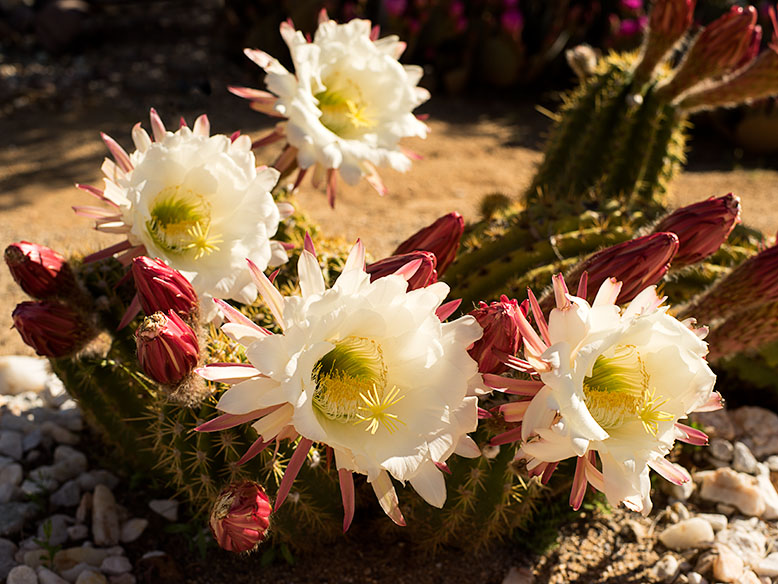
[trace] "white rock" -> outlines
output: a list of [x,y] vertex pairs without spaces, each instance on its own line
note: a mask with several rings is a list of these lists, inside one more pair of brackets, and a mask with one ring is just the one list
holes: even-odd
[[28,566],[24,565],[19,565],[10,570],[6,582],[8,584],[38,584],[38,578],[34,570]]
[[10,484],[0,484],[0,504],[7,503],[17,498],[21,491],[18,487]]
[[693,571],[686,574],[688,584],[707,584],[707,582],[702,575],[698,573]]
[[58,445],[54,452],[54,469],[58,471],[57,478],[63,482],[78,476],[86,471],[88,467],[88,462],[85,454],[67,445]]
[[20,490],[26,495],[32,496],[45,495],[58,488],[59,484],[57,480],[49,476],[39,477],[41,478],[29,479],[25,479],[20,486]]
[[178,508],[179,504],[176,500],[168,499],[161,500],[159,499],[149,501],[149,508],[166,519],[173,522],[177,521],[178,515]]
[[727,546],[722,544],[717,544],[715,548],[715,554],[713,558],[712,575],[717,582],[732,583],[738,582],[745,569],[744,561]]
[[695,474],[695,479],[701,483],[700,496],[704,499],[718,503],[722,503],[735,506],[744,514],[750,516],[761,516],[765,510],[765,503],[755,477],[743,473],[739,473],[729,468],[721,468],[714,471],[706,471]]
[[88,571],[92,572],[95,571],[95,568],[89,564],[85,563],[79,563],[69,568],[60,570],[59,571],[60,575],[68,581],[72,583],[76,582],[78,578],[83,572]]
[[771,480],[769,467],[762,463],[757,463],[757,467],[756,474],[757,484],[765,503],[765,510],[761,517],[768,520],[778,519],[778,492]]
[[778,577],[778,552],[773,552],[766,557],[760,560],[756,566],[752,566],[755,573],[759,576],[769,577],[771,578]]
[[115,545],[119,542],[120,528],[115,499],[111,491],[105,485],[98,485],[95,489],[92,502],[92,532],[95,544],[99,546],[111,546]]
[[0,469],[0,484],[7,484],[15,487],[20,485],[23,479],[24,474],[22,466],[17,463],[12,463]]
[[79,504],[81,497],[81,491],[76,480],[69,480],[62,485],[58,490],[51,494],[49,498],[50,503],[56,507],[74,507]]
[[58,408],[70,398],[63,383],[59,378],[52,374],[47,377],[43,388],[40,394],[42,398],[49,407],[54,408]]
[[7,395],[13,395],[25,392],[38,392],[42,390],[50,376],[49,365],[47,359],[24,356],[0,356],[0,394]]
[[40,584],[68,584],[67,581],[62,578],[54,572],[45,567],[41,566],[37,569],[37,573],[38,579]]
[[763,458],[773,454],[778,454],[778,414],[764,408],[753,406],[745,406],[730,412],[730,416],[744,443],[747,443],[752,453],[758,458]]
[[38,447],[41,443],[43,438],[42,432],[37,428],[23,435],[22,444],[24,453],[33,449]]
[[117,575],[132,571],[132,565],[128,558],[122,555],[118,555],[116,556],[110,556],[105,559],[100,566],[100,570],[107,575]]
[[659,539],[664,545],[670,549],[678,551],[691,548],[695,548],[707,543],[713,542],[714,538],[713,530],[710,524],[703,519],[693,517],[668,527],[659,535]]
[[106,550],[85,546],[64,549],[56,553],[54,559],[54,565],[57,571],[61,573],[74,567],[80,564],[84,564],[88,566],[99,567],[104,559],[109,555]]
[[722,438],[712,438],[708,450],[709,454],[716,459],[727,462],[732,460],[734,453],[734,449],[732,443]]
[[761,579],[750,569],[746,569],[737,581],[737,584],[763,584]]
[[748,447],[742,442],[734,442],[733,449],[732,468],[737,471],[755,475],[757,468],[757,460]]
[[532,571],[526,568],[520,568],[513,566],[508,571],[502,581],[502,584],[533,584],[534,578]]
[[123,543],[129,543],[138,539],[149,524],[148,520],[141,518],[131,518],[122,525],[121,530],[120,541]]
[[711,526],[715,532],[721,531],[727,527],[728,520],[727,516],[722,514],[717,514],[701,513],[696,516],[707,521]]
[[107,584],[107,580],[105,576],[98,572],[91,570],[86,570],[81,572],[75,582],[75,584]]
[[22,557],[22,563],[36,570],[39,566],[48,561],[49,557],[49,552],[43,549],[39,548],[25,551],[20,549],[20,553]]
[[778,455],[772,455],[766,459],[765,463],[770,471],[774,472],[778,472]]
[[24,451],[23,450],[23,439],[21,433],[13,430],[0,430],[0,454],[7,456],[18,461],[22,459]]
[[663,582],[671,582],[675,577],[679,568],[679,560],[671,553],[667,553],[659,559],[652,569],[654,574],[657,579]]
[[85,492],[82,496],[78,507],[76,511],[75,518],[78,523],[86,523],[87,519],[91,514],[93,495],[89,492]]
[[68,538],[72,541],[78,541],[83,540],[87,538],[89,533],[87,526],[82,524],[74,525],[67,528]]
[[78,435],[52,421],[46,421],[42,423],[40,428],[44,435],[48,435],[55,441],[60,444],[71,445],[78,443],[79,439]]
[[733,520],[726,529],[719,532],[716,536],[716,542],[726,545],[730,549],[750,567],[756,566],[765,555],[767,550],[767,539],[760,529],[760,522],[756,517],[749,520]]
[[82,491],[92,491],[98,484],[102,484],[113,490],[119,483],[118,477],[109,471],[101,469],[98,469],[80,474],[77,479],[79,485]]

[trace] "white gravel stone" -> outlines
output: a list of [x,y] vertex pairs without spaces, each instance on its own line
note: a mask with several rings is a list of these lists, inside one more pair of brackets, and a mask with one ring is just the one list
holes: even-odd
[[778,577],[778,552],[773,552],[766,557],[760,560],[756,566],[751,566],[756,574],[761,577],[767,577],[771,578]]
[[25,551],[20,550],[22,557],[22,563],[34,569],[36,569],[48,560],[50,553],[43,549],[34,549]]
[[[67,527],[73,523],[73,519],[68,516],[60,514],[56,514],[42,521],[39,525],[37,531],[37,538],[42,541],[52,546],[59,546],[65,543],[68,538],[67,531]],[[48,538],[45,532],[48,526],[49,531],[50,529]]]
[[23,451],[27,452],[38,447],[41,443],[43,439],[43,435],[40,429],[36,428],[29,432],[24,435],[22,441]]
[[110,556],[103,561],[100,567],[100,571],[108,575],[117,575],[132,571],[132,565],[128,558],[122,555]]
[[757,468],[757,460],[747,445],[742,442],[734,442],[733,449],[732,468],[737,471],[755,475]]
[[513,566],[508,571],[502,581],[502,584],[533,584],[534,580],[531,570],[524,568],[520,568]]
[[0,394],[7,395],[14,395],[26,392],[41,392],[51,375],[47,359],[25,356],[13,355],[0,357]]
[[757,463],[756,477],[758,486],[765,503],[765,510],[761,517],[768,520],[778,519],[778,493],[771,479],[769,467],[762,463]]
[[0,538],[0,581],[4,580],[10,571],[17,563],[14,558],[14,556],[18,549],[15,543],[7,539]]
[[62,485],[59,489],[52,493],[49,499],[50,503],[56,507],[74,507],[79,504],[81,497],[81,490],[76,480],[69,480]]
[[19,502],[8,502],[10,503],[0,504],[0,537],[14,534],[22,530],[25,521],[35,515],[37,511],[36,507],[33,503]]
[[756,478],[744,473],[739,473],[729,468],[722,468],[715,471],[706,471],[695,474],[695,479],[701,482],[700,495],[703,499],[734,506],[747,516],[761,516],[765,510],[765,502],[761,494]]
[[148,520],[141,518],[131,518],[122,525],[121,530],[120,541],[123,543],[131,543],[139,538],[148,525]]
[[713,542],[714,538],[713,530],[709,523],[703,519],[694,517],[670,526],[665,529],[659,536],[660,541],[668,548],[677,551],[699,547],[706,543]]
[[76,479],[82,491],[93,491],[98,484],[102,484],[113,490],[119,483],[118,477],[109,471],[101,469],[81,473]]
[[707,580],[703,576],[697,572],[692,571],[686,574],[688,584],[707,584]]
[[701,513],[696,516],[707,521],[711,526],[715,532],[721,531],[726,528],[728,523],[728,519],[726,515],[720,514]]
[[766,459],[765,463],[771,472],[778,472],[778,455],[772,455]]
[[115,545],[119,542],[120,532],[119,518],[118,518],[115,499],[111,491],[105,485],[98,485],[94,491],[92,505],[92,532],[95,544],[99,546],[111,546]]
[[50,436],[55,442],[65,445],[73,445],[78,443],[79,439],[78,435],[52,421],[46,421],[42,423],[40,428],[44,435]]
[[663,582],[671,582],[675,577],[679,569],[679,560],[671,553],[667,553],[659,559],[659,560],[652,569],[656,578]]
[[37,573],[38,579],[40,584],[68,584],[66,580],[61,577],[54,572],[45,567],[42,566],[37,569]]
[[0,504],[9,502],[15,499],[18,499],[21,492],[19,488],[13,485],[9,484],[0,484]]
[[45,495],[53,491],[59,487],[59,483],[53,478],[47,476],[33,479],[25,479],[20,486],[21,491],[26,495],[31,496]]
[[86,523],[87,518],[91,516],[92,502],[93,497],[91,492],[85,492],[82,496],[78,507],[76,511],[75,518],[77,523]]
[[0,484],[7,484],[15,487],[21,485],[24,475],[23,469],[21,465],[17,463],[12,463],[0,469]]
[[713,558],[712,575],[717,582],[730,583],[734,583],[739,582],[745,568],[743,560],[727,546],[722,544],[717,544],[715,549],[716,553]]
[[743,442],[747,444],[754,455],[758,458],[763,458],[773,454],[778,454],[778,414],[764,408],[753,406],[744,406],[729,413]]
[[733,520],[726,529],[719,532],[716,536],[716,542],[724,544],[743,560],[747,566],[755,567],[767,553],[767,538],[761,530],[762,524],[756,517],[749,520]]
[[88,537],[89,531],[87,526],[82,524],[74,525],[67,528],[68,537],[70,541],[80,541],[85,539]]
[[28,566],[22,565],[12,568],[8,575],[6,582],[8,584],[38,584],[38,578],[34,570]]
[[107,550],[90,547],[85,545],[80,547],[72,547],[57,552],[54,559],[55,568],[61,573],[79,564],[84,564],[94,567],[99,567],[102,562],[109,554]]
[[79,575],[74,584],[107,584],[107,580],[105,576],[98,572],[91,570],[86,570]]
[[734,448],[731,442],[722,438],[713,438],[710,442],[708,449],[710,455],[718,460],[728,462],[732,460],[734,453]]
[[23,455],[23,438],[21,433],[13,430],[0,430],[0,454],[7,456],[17,461],[22,459]]
[[88,571],[95,571],[95,567],[83,562],[72,566],[68,568],[59,570],[60,575],[69,582],[73,583],[76,582],[81,573]]
[[149,502],[149,508],[169,521],[174,522],[178,520],[178,508],[179,504],[177,501],[170,499],[156,499]]

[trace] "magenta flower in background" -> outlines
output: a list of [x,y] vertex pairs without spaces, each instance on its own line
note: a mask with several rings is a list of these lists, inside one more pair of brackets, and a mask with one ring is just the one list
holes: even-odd
[[621,0],[621,7],[626,10],[637,11],[643,9],[643,0]]
[[501,25],[504,30],[513,37],[516,38],[520,35],[524,25],[524,18],[522,13],[516,8],[509,8],[502,13],[501,18]]
[[407,7],[407,0],[385,0],[384,5],[386,11],[390,16],[395,17],[400,17],[405,11]]

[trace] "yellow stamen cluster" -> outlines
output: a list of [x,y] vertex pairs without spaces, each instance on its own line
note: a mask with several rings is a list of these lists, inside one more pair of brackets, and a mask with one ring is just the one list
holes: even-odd
[[403,399],[406,395],[400,395],[400,390],[394,385],[389,392],[383,395],[379,394],[379,390],[375,386],[366,394],[359,394],[366,405],[358,409],[365,414],[356,414],[359,419],[354,423],[357,424],[366,422],[368,424],[366,428],[371,434],[375,434],[379,427],[383,425],[391,435],[396,431],[398,423],[404,425],[406,424],[395,414],[386,411]]
[[368,107],[360,89],[355,83],[349,80],[344,82],[338,78],[328,79],[327,88],[328,89],[315,95],[321,112],[320,122],[328,129],[339,136],[346,139],[358,137],[368,129],[375,126],[375,121],[368,116]]

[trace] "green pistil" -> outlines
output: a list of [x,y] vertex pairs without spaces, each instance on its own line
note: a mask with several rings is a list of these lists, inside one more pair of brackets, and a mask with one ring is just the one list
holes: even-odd
[[157,246],[169,253],[181,254],[194,250],[195,259],[219,249],[216,244],[222,241],[218,234],[210,234],[210,210],[203,197],[191,191],[185,191],[178,185],[163,189],[156,197],[150,211],[151,218],[146,221],[147,232]]

